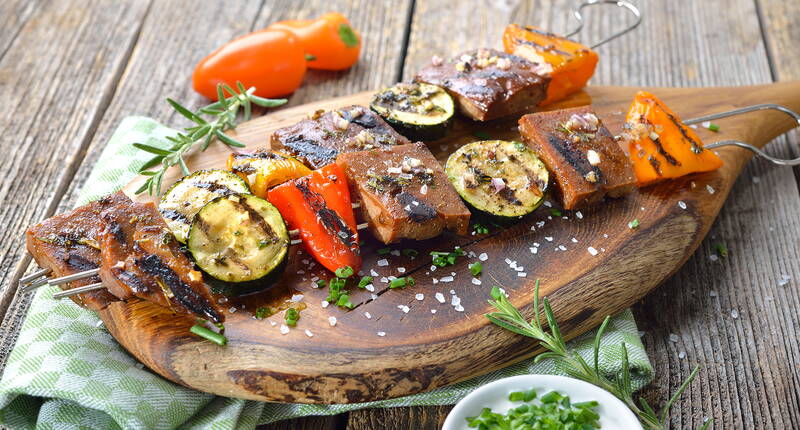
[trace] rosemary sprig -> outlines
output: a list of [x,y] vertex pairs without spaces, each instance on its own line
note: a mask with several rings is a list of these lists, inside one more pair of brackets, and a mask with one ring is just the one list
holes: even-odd
[[[204,152],[215,139],[231,147],[244,147],[244,144],[225,134],[224,131],[236,128],[238,111],[242,108],[244,121],[250,119],[253,104],[264,107],[275,107],[286,103],[287,99],[268,99],[256,96],[254,86],[246,90],[242,82],[236,82],[237,90],[223,83],[217,85],[218,101],[193,112],[172,99],[167,98],[167,102],[179,113],[196,124],[185,128],[184,132],[165,138],[172,143],[168,150],[141,143],[133,143],[136,148],[155,155],[141,167],[139,173],[149,178],[135,193],[139,194],[146,191],[151,195],[160,193],[163,176],[170,167],[178,165],[185,176],[190,173],[183,158],[187,151],[197,143],[201,143],[200,150]],[[153,170],[149,169],[160,165],[159,169]],[[202,117],[210,116],[208,120]]]
[[[599,356],[600,340],[611,318],[607,316],[599,328],[594,342],[593,363],[588,363],[578,354],[568,349],[559,329],[547,297],[543,299],[542,305],[549,332],[543,328],[539,308],[539,280],[535,285],[534,302],[535,316],[529,323],[515,306],[510,303],[504,293],[497,287],[493,287],[491,292],[492,300],[488,301],[498,311],[484,314],[492,323],[511,331],[537,340],[547,351],[540,354],[535,358],[535,362],[547,358],[551,358],[559,362],[561,368],[572,377],[591,383],[611,393],[625,403],[638,417],[646,430],[667,430],[667,419],[669,410],[695,377],[699,370],[699,366],[695,367],[691,373],[665,405],[659,417],[644,398],[639,397],[639,405],[634,401],[630,383],[630,370],[625,342],[621,344],[623,354],[622,373],[614,382],[602,374],[599,369]],[[701,430],[707,430],[713,420],[709,420],[702,425]]]

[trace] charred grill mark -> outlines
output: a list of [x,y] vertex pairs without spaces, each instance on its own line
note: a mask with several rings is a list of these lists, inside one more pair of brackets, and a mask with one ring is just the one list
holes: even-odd
[[149,286],[144,283],[140,277],[133,273],[133,272],[121,269],[116,269],[112,268],[112,272],[116,278],[120,280],[125,285],[130,288],[131,292],[135,295],[149,292],[151,290]]
[[127,237],[120,224],[116,222],[110,222],[109,227],[110,232],[118,243],[123,246],[127,245]]
[[336,149],[322,146],[313,140],[307,139],[301,134],[299,135],[291,136],[282,142],[283,146],[311,161],[318,162],[322,162],[335,159],[338,154]]
[[96,269],[98,265],[96,261],[92,261],[83,256],[74,253],[70,253],[66,258],[65,263],[70,269],[75,271],[76,273],[88,270]]
[[690,137],[686,131],[683,125],[671,114],[667,113],[667,115],[670,120],[677,128],[684,138],[691,143],[691,149],[693,153],[698,154],[702,152],[703,148],[701,144]]
[[673,157],[670,153],[666,151],[661,143],[660,138],[653,139],[651,138],[655,145],[657,150],[665,159],[668,163],[674,166],[681,166],[681,163]]
[[163,217],[175,221],[179,221],[184,223],[188,223],[189,221],[185,214],[171,209],[166,210],[161,210],[160,212]]
[[210,192],[215,193],[222,195],[226,195],[235,194],[235,192],[225,185],[214,182],[196,182],[191,184],[197,188],[206,190]]
[[260,214],[243,199],[237,199],[239,200],[234,202],[237,206],[247,212],[249,217],[250,221],[256,224],[264,233],[270,240],[274,242],[277,238],[276,234],[272,228]]
[[515,191],[508,187],[504,187],[498,194],[505,200],[514,205],[519,206],[523,204],[517,197]]
[[590,171],[595,171],[595,175],[600,173],[592,168],[585,156],[580,152],[571,147],[568,142],[555,135],[548,133],[547,137],[550,145],[558,151],[561,155],[580,175],[585,177]]
[[651,155],[647,158],[650,164],[653,168],[654,169],[658,176],[662,176],[662,172],[660,168],[660,163],[656,158]]
[[148,254],[136,261],[137,266],[145,273],[161,280],[164,284],[172,293],[179,303],[196,314],[200,315],[213,322],[221,322],[221,317],[218,313],[208,301],[194,290],[178,276],[179,275],[154,254]]
[[411,220],[414,222],[421,223],[429,221],[437,217],[437,211],[425,202],[406,192],[401,192],[396,197],[398,201],[406,212]]
[[353,115],[349,109],[345,109],[339,111],[342,117],[349,122],[356,124],[366,129],[373,129],[379,126],[379,123],[375,114],[370,111],[365,110],[361,110],[359,115],[355,117]]
[[[516,42],[520,44],[537,47],[545,51],[549,51],[557,53],[563,56],[571,57],[574,56],[570,53],[556,48],[552,45],[542,45],[533,41],[522,39],[516,39]],[[554,36],[550,33],[545,33],[537,30],[531,30],[538,33],[550,37]],[[526,29],[531,29],[533,28],[526,27]]]
[[295,182],[295,186],[301,193],[304,199],[315,212],[318,217],[327,231],[350,249],[357,252],[359,248],[357,243],[355,234],[341,217],[333,210],[328,208],[322,196],[310,189],[308,179],[304,177],[299,179]]

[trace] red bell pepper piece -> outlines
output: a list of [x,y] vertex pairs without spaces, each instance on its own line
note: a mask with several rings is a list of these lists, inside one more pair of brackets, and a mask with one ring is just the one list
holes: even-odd
[[331,271],[347,266],[352,267],[354,271],[359,271],[361,263],[358,234],[345,172],[335,163],[313,171],[310,175],[284,183],[269,190],[268,199],[279,211],[291,229],[299,230],[304,247],[318,262]]

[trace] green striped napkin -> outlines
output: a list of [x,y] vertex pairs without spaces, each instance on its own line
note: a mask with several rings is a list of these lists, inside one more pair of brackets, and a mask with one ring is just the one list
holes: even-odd
[[[259,424],[308,415],[330,415],[361,408],[453,404],[478,386],[503,377],[531,373],[562,374],[552,361],[544,360],[538,363],[528,360],[477,378],[430,392],[384,401],[346,405],[309,405],[266,403],[220,397],[195,391],[170,382],[151,372],[126,352],[99,323],[97,315],[79,307],[69,300],[55,301],[50,297],[57,287],[42,288],[36,294],[0,381],[0,424],[13,428],[38,428],[167,429],[176,428],[251,429]],[[130,145],[135,141],[163,147],[163,137],[176,132],[148,118],[129,117],[122,122],[100,157],[81,194],[78,204],[84,204],[116,190],[131,180],[148,156]],[[621,341],[628,345],[634,389],[639,389],[651,380],[653,371],[642,345],[630,310],[626,310],[612,319],[601,344],[601,369],[611,376],[621,371]],[[590,332],[570,342],[570,347],[588,359],[591,355],[594,333]]]

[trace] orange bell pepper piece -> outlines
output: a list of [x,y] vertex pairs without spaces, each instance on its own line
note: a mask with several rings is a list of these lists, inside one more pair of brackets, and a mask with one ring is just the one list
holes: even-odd
[[682,123],[679,117],[654,95],[648,92],[640,91],[636,95],[627,113],[624,131],[621,136],[627,147],[637,178],[637,185],[644,186],[661,180],[683,176],[692,173],[714,171],[723,165],[722,160],[713,152],[704,148],[701,140],[693,130]]
[[311,170],[296,159],[266,150],[260,150],[252,153],[231,153],[227,161],[227,169],[240,176],[248,185],[253,194],[262,198],[267,198],[268,189],[284,182],[310,174]]
[[506,27],[503,36],[503,44],[506,52],[526,59],[532,62],[548,66],[541,66],[543,74],[549,72],[551,79],[548,87],[546,99],[541,102],[540,107],[559,101],[584,87],[593,74],[599,58],[596,52],[579,43],[541,30],[531,26],[522,26],[515,24],[511,24]]
[[267,29],[278,29],[291,32],[299,39],[308,57],[308,67],[312,69],[331,70],[335,71],[347,69],[357,62],[360,53],[361,41],[360,35],[351,26],[347,18],[338,13],[327,13],[317,19],[309,20],[290,20],[277,22],[271,25]]
[[305,249],[321,264],[331,271],[348,266],[352,267],[355,272],[359,271],[362,261],[360,254],[358,233],[345,172],[335,163],[313,171],[310,175],[287,182],[268,190],[268,199],[279,211],[291,229],[298,229]]

